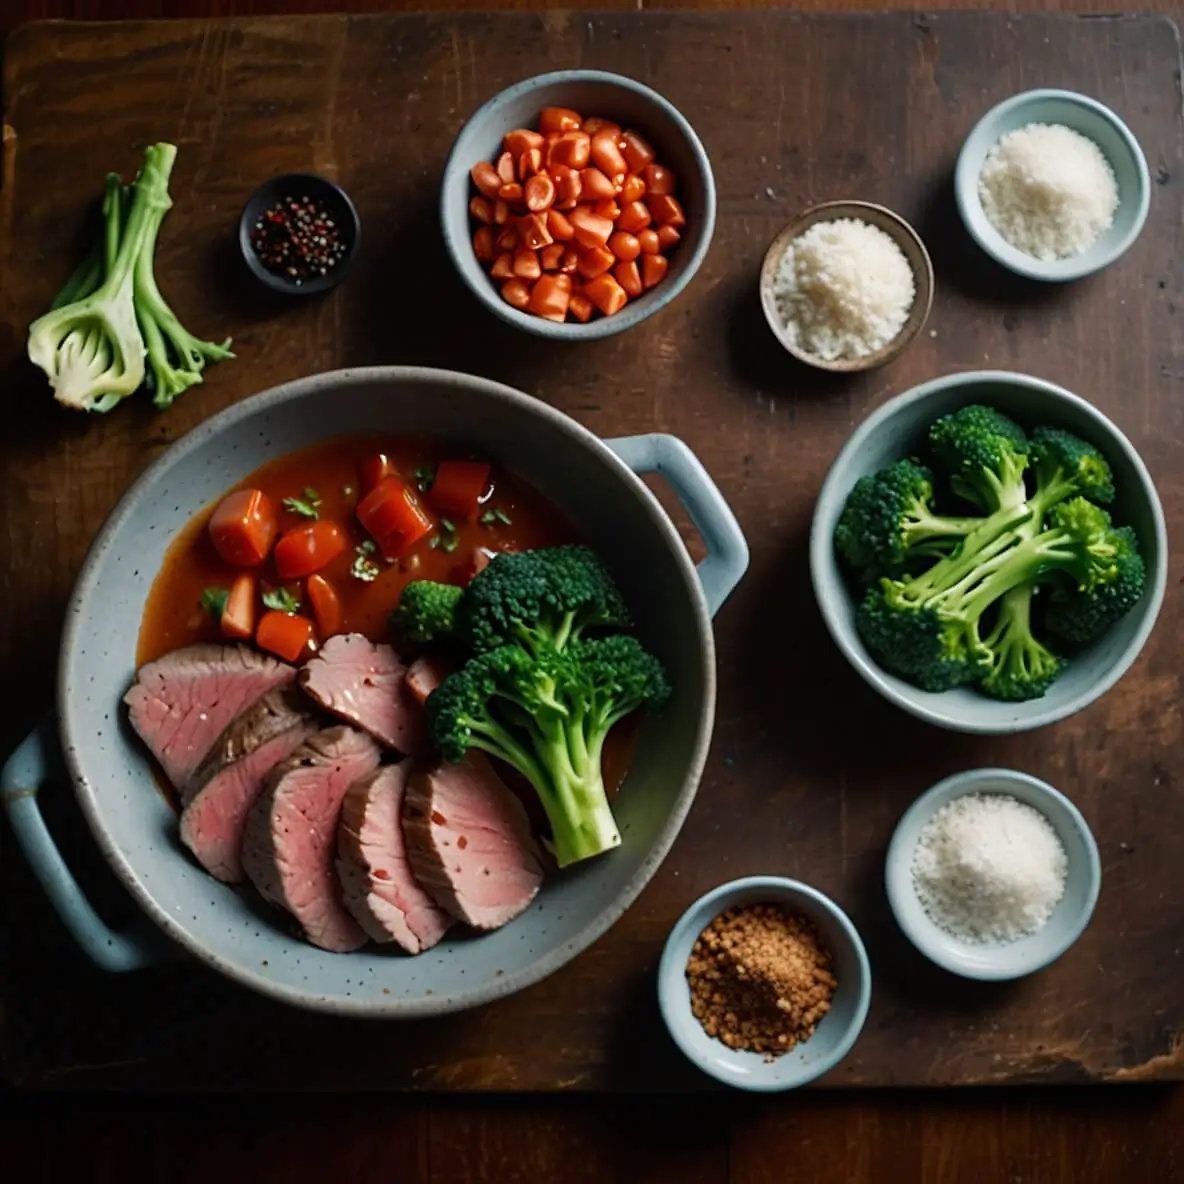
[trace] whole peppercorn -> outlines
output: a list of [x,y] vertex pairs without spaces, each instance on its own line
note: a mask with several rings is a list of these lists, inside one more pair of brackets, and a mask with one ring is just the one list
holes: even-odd
[[275,203],[256,219],[249,232],[251,245],[263,266],[269,271],[299,286],[324,276],[340,264],[346,253],[346,243],[331,211],[320,201],[303,196],[283,198]]

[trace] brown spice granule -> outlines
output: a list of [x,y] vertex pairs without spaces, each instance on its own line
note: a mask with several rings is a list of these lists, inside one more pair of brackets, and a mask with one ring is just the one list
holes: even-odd
[[831,954],[822,944],[812,923],[778,905],[758,904],[724,911],[703,931],[693,947],[686,969],[693,1013],[707,1033],[731,1048],[763,1053],[769,1061],[809,1038],[829,1010],[837,982],[831,971]]

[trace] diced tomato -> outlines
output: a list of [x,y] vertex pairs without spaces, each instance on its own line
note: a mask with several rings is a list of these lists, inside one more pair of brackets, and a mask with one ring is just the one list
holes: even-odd
[[646,203],[654,221],[659,226],[671,225],[679,228],[686,224],[685,212],[676,197],[666,194],[658,194],[647,197]]
[[274,542],[277,528],[276,514],[269,498],[259,489],[243,489],[227,495],[214,511],[209,524],[209,532],[212,543],[219,556],[228,564],[239,567],[252,567],[261,565],[266,559]]
[[428,496],[433,507],[442,514],[463,518],[476,517],[481,496],[488,487],[491,468],[489,464],[478,462],[445,460],[438,465],[436,476]]
[[363,495],[371,491],[383,480],[389,477],[398,475],[394,462],[385,453],[377,453],[365,458],[360,467],[360,487]]
[[641,173],[652,164],[656,155],[653,148],[640,136],[634,131],[625,131],[621,138],[623,142],[623,154],[630,170],[634,173]]
[[272,610],[265,613],[260,620],[255,636],[256,645],[288,662],[296,662],[314,642],[314,624],[305,617],[276,610]]
[[276,543],[274,557],[276,571],[282,581],[301,579],[322,569],[347,550],[349,543],[346,533],[338,524],[323,519],[285,532]]
[[322,639],[327,639],[340,631],[342,618],[340,599],[332,584],[322,575],[314,574],[306,581],[306,592],[313,609],[318,633]]
[[[432,527],[431,521],[406,485],[399,478],[388,478],[372,491],[357,507],[358,520],[371,536],[386,559],[394,559],[407,547],[428,534]],[[433,490],[441,478],[438,468]]]
[[256,577],[249,573],[243,573],[236,577],[232,583],[220,621],[221,631],[225,637],[243,640],[250,640],[254,634],[256,613]]
[[547,107],[542,109],[539,119],[539,128],[543,134],[554,132],[565,133],[578,130],[581,126],[582,120],[579,114],[571,109],[559,107]]

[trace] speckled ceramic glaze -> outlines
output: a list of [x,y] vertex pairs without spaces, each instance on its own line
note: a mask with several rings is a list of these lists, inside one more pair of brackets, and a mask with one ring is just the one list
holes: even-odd
[[[813,585],[822,616],[837,645],[859,674],[885,698],[925,721],[960,732],[992,734],[1019,733],[1070,717],[1102,696],[1132,665],[1153,630],[1166,589],[1168,564],[1165,516],[1154,483],[1138,453],[1117,426],[1083,398],[1042,379],[1016,373],[984,371],[951,375],[922,384],[878,407],[854,432],[833,463],[821,489],[812,524],[810,562]],[[866,648],[855,626],[856,598],[834,550],[834,530],[850,491],[860,477],[923,450],[927,428],[939,417],[971,402],[993,405],[1029,429],[1044,424],[1064,428],[1095,444],[1111,462],[1118,497],[1111,509],[1116,522],[1134,528],[1147,565],[1146,591],[1141,601],[1095,644],[1074,657],[1067,669],[1042,698],[1022,703],[1006,703],[988,698],[971,687],[939,693],[926,692],[884,670]]]
[[[295,1005],[361,1016],[416,1016],[463,1009],[516,991],[557,969],[605,932],[638,895],[672,845],[693,798],[709,746],[717,686],[711,617],[747,567],[747,549],[735,520],[702,467],[683,444],[667,435],[603,442],[544,403],[494,383],[446,372],[403,367],[335,372],[294,382],[232,406],[174,445],[125,495],[91,548],[70,603],[60,656],[58,720],[31,736],[4,769],[4,799],[15,832],[58,911],[87,951],[108,969],[130,969],[157,956],[151,939],[108,931],[82,896],[41,820],[36,793],[51,784],[56,730],[80,805],[107,860],[151,920],[183,948],[242,984]],[[153,785],[148,759],[122,716],[121,697],[133,677],[135,649],[144,603],[170,541],[195,512],[257,466],[282,454],[333,436],[372,431],[434,435],[476,446],[523,475],[576,522],[618,576],[645,640],[667,664],[676,693],[665,713],[647,721],[617,812],[624,840],[619,851],[552,877],[529,912],[498,932],[477,939],[455,937],[416,959],[378,947],[347,955],[323,952],[292,936],[281,913],[210,878],[179,846],[176,817]],[[669,480],[706,540],[710,553],[696,571],[671,521],[635,473],[658,471]]]
[[[674,300],[691,281],[707,254],[714,230],[716,214],[716,190],[710,162],[703,145],[685,117],[665,98],[637,80],[597,70],[562,70],[524,80],[494,96],[472,115],[460,132],[447,162],[441,192],[441,222],[447,249],[463,280],[489,311],[528,333],[561,340],[586,340],[606,337],[632,328]],[[473,252],[469,201],[473,194],[469,171],[476,162],[497,160],[505,133],[519,127],[536,127],[542,107],[565,105],[587,115],[613,119],[636,131],[653,145],[659,160],[674,171],[679,181],[678,197],[685,207],[687,222],[681,241],[670,253],[670,268],[663,281],[612,317],[597,317],[585,324],[574,322],[556,323],[518,311],[506,303]]]

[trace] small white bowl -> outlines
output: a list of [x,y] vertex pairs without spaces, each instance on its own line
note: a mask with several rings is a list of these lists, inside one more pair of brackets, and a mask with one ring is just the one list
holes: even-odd
[[[672,1038],[688,1059],[702,1071],[729,1086],[753,1092],[779,1092],[805,1085],[831,1070],[850,1052],[866,1021],[871,995],[871,973],[866,951],[857,930],[842,909],[816,889],[795,880],[772,876],[752,876],[723,884],[700,898],[685,911],[668,936],[659,967],[658,992],[661,1013]],[[712,920],[728,908],[761,903],[781,905],[806,917],[832,955],[832,968],[838,984],[830,1008],[809,1039],[770,1062],[762,1054],[732,1049],[707,1034],[692,1012],[686,966],[696,940]]]
[[[887,851],[886,885],[889,902],[898,924],[917,949],[938,966],[966,978],[991,981],[1018,979],[1050,965],[1073,945],[1089,923],[1100,891],[1101,873],[1097,843],[1081,814],[1069,799],[1049,785],[1029,775],[1004,769],[977,769],[955,775],[937,784],[915,801],[899,821]],[[1067,854],[1067,876],[1064,894],[1045,925],[1035,933],[1008,943],[965,943],[938,926],[923,909],[914,887],[911,868],[919,832],[936,812],[952,800],[974,793],[1009,795],[1041,812],[1057,833]]]
[[[1113,263],[1126,252],[1140,234],[1148,214],[1151,185],[1146,159],[1134,135],[1113,111],[1092,98],[1065,90],[1041,88],[1016,95],[988,111],[969,134],[960,152],[955,171],[955,194],[958,210],[970,235],[986,253],[1011,271],[1036,281],[1067,282],[1092,274]],[[1003,135],[1034,123],[1066,125],[1094,142],[1113,168],[1120,200],[1110,229],[1082,254],[1070,258],[1044,262],[1021,251],[1006,240],[988,219],[979,198],[978,181],[986,156]]]

